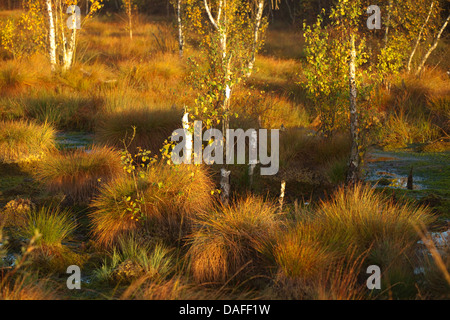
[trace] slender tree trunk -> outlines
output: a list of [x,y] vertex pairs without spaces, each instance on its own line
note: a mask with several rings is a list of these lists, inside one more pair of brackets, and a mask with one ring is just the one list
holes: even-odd
[[264,0],[259,0],[257,4],[257,10],[255,20],[254,32],[253,37],[253,44],[252,48],[251,57],[247,66],[247,72],[246,77],[250,77],[251,74],[253,69],[256,57],[257,49],[259,38],[259,34],[261,26],[261,23],[264,6]]
[[431,15],[434,4],[434,0],[431,4],[429,12],[425,22],[424,23],[421,28],[418,36],[414,47],[411,53],[408,61],[407,68],[408,73],[410,73],[412,60],[414,56],[421,39],[422,33]]
[[386,25],[384,41],[385,43],[385,47],[387,46],[388,40],[388,36],[391,20],[392,1],[393,0],[390,0],[389,3],[388,8],[388,12]]
[[76,38],[77,30],[73,28],[70,38],[69,42],[67,45],[67,50],[65,51],[64,60],[63,71],[66,71],[70,69],[73,63],[75,54],[76,42]]
[[183,28],[181,14],[181,1],[183,0],[177,0],[177,14],[178,32],[179,52],[181,58],[183,56],[184,42]]
[[130,39],[131,41],[133,37],[132,26],[132,5],[131,0],[129,0],[128,3],[128,7],[127,12],[128,10],[129,26],[129,33]]
[[433,44],[429,49],[423,58],[415,74],[416,76],[419,75],[425,64],[427,60],[431,54],[435,49],[437,46],[441,36],[447,25],[450,19],[450,15],[449,15],[440,30]]
[[51,71],[54,72],[56,71],[56,38],[54,20],[53,16],[52,1],[50,0],[46,0],[47,10],[49,25],[49,52],[51,67]]
[[349,64],[349,80],[350,102],[350,130],[352,143],[351,150],[349,165],[347,176],[347,182],[350,186],[354,184],[358,181],[359,165],[359,148],[358,125],[357,102],[356,72],[356,55],[355,40],[355,36],[353,33],[351,36],[351,52]]
[[[287,5],[289,15],[291,19],[293,26],[295,23],[295,14],[291,9],[289,2],[289,0],[284,1],[286,2],[286,7]],[[294,4],[294,11],[295,9],[295,2]]]

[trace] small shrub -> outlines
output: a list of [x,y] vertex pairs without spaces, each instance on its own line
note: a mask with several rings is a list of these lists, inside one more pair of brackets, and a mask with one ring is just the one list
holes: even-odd
[[189,237],[190,246],[188,256],[191,261],[191,268],[194,278],[199,282],[224,282],[239,273],[239,279],[261,265],[260,263],[265,259],[264,255],[267,251],[273,238],[278,224],[275,206],[268,202],[264,202],[261,198],[250,196],[239,201],[229,207],[223,207],[211,213],[206,214],[197,220],[195,230]]
[[0,226],[12,227],[21,226],[25,224],[27,220],[27,217],[30,212],[35,209],[35,204],[28,199],[24,199],[18,198],[17,199],[9,201],[5,206],[0,214]]
[[156,236],[169,242],[179,240],[189,229],[191,218],[197,214],[206,210],[212,205],[211,191],[214,185],[212,181],[204,167],[191,166],[187,165],[174,166],[158,163],[143,171],[136,177],[128,176],[115,179],[101,188],[100,193],[90,205],[94,210],[90,216],[92,220],[94,234],[101,244],[108,245],[116,241],[119,237],[132,232],[140,232],[146,235]]
[[0,162],[9,163],[27,162],[40,159],[45,154],[54,149],[55,145],[55,132],[53,128],[47,124],[39,125],[24,121],[0,121]]
[[123,173],[120,157],[118,152],[106,147],[95,147],[90,150],[79,149],[58,153],[50,154],[44,161],[39,164],[36,174],[39,180],[43,181],[51,192],[63,192],[68,198],[70,202],[77,203],[87,204],[95,193],[100,183],[106,183]]

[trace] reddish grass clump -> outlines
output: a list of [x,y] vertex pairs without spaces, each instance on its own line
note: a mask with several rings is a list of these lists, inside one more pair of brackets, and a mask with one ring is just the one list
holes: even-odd
[[55,130],[47,124],[39,125],[25,121],[0,121],[0,162],[9,163],[30,162],[28,161],[38,160],[48,152],[54,149]]
[[181,127],[181,114],[175,109],[154,109],[146,107],[141,107],[130,109],[118,110],[104,115],[102,120],[97,128],[96,139],[100,143],[119,148],[124,148],[126,143],[127,149],[132,153],[136,153],[137,147],[140,147],[156,153],[162,148],[164,141],[169,138],[174,130]]
[[94,200],[91,205],[94,210],[91,216],[93,227],[93,232],[99,242],[104,245],[109,245],[117,242],[118,238],[132,232],[136,232],[158,237],[169,242],[177,241],[189,230],[191,218],[196,215],[208,209],[212,204],[213,199],[211,195],[214,185],[209,175],[204,167],[184,165],[175,166],[158,163],[143,171],[137,176],[130,175],[116,179],[102,187],[100,193]]
[[199,282],[224,282],[234,276],[241,279],[244,274],[248,275],[251,271],[255,272],[264,271],[254,269],[264,264],[265,254],[267,252],[279,224],[276,213],[277,209],[273,204],[255,196],[250,196],[238,201],[230,207],[223,207],[198,218],[195,230],[190,237],[190,248],[187,256],[191,259],[191,268],[194,278]]
[[91,150],[87,151],[82,149],[52,154],[47,157],[39,166],[36,174],[39,180],[43,181],[51,192],[62,192],[67,196],[69,201],[76,203],[88,203],[97,189],[101,182],[107,182],[123,173],[120,157],[119,153],[110,148],[104,147],[95,147]]

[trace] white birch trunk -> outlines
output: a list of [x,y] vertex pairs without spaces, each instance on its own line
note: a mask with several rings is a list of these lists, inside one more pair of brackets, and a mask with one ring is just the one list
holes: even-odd
[[177,0],[177,14],[178,32],[179,52],[181,58],[183,56],[184,42],[183,27],[181,15],[181,1],[183,0]]
[[131,41],[133,37],[132,26],[132,5],[131,0],[129,0],[128,3],[128,7],[127,12],[129,20],[129,33],[130,39]]
[[253,37],[253,44],[252,48],[251,57],[247,66],[247,72],[245,76],[250,77],[251,74],[253,69],[256,58],[256,54],[259,38],[259,34],[264,6],[264,0],[259,0],[257,6],[257,10],[255,20],[254,32]]
[[434,4],[434,0],[431,4],[429,12],[425,22],[424,23],[421,28],[418,36],[414,47],[411,53],[408,61],[407,68],[408,73],[410,73],[412,60],[414,56],[421,39],[422,33],[431,15]]
[[419,75],[427,60],[431,54],[435,49],[437,46],[441,36],[447,25],[450,19],[450,15],[449,15],[440,30],[433,44],[429,49],[422,60],[417,70],[415,76]]
[[185,112],[182,119],[182,125],[184,130],[186,142],[186,147],[185,149],[186,153],[184,156],[184,163],[186,164],[190,164],[192,159],[193,143],[193,136],[190,130],[189,125],[189,113]]
[[46,0],[47,9],[49,25],[49,54],[51,66],[51,71],[54,72],[56,71],[56,64],[57,66],[56,57],[56,37],[54,20],[53,16],[52,1],[50,0]]

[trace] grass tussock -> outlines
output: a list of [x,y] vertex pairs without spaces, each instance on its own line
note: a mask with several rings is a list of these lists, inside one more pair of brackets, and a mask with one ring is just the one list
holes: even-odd
[[348,165],[347,164],[351,146],[350,137],[344,133],[338,133],[331,137],[323,137],[315,134],[309,130],[305,129],[288,129],[280,134],[280,175],[287,180],[293,180],[314,185],[322,183],[341,183],[344,179]]
[[157,153],[163,145],[164,141],[169,138],[174,130],[181,127],[181,117],[179,112],[175,109],[163,110],[165,109],[139,108],[118,110],[106,115],[103,118],[97,129],[96,136],[96,140],[101,143],[119,148],[124,148],[125,143],[130,152],[134,153],[140,147],[151,151]]
[[6,231],[12,241],[30,244],[33,249],[27,254],[29,265],[28,269],[37,269],[41,272],[55,273],[56,272],[64,272],[68,266],[74,264],[82,266],[87,259],[84,255],[75,253],[66,246],[65,242],[70,241],[78,225],[69,210],[64,210],[54,206],[50,206],[32,210],[26,215],[26,220],[16,225],[8,227]]
[[48,281],[42,280],[37,280],[32,277],[26,275],[22,275],[14,278],[15,279],[9,279],[4,284],[1,277],[0,282],[2,285],[0,289],[0,300],[57,300],[58,298],[54,291],[48,285]]
[[276,213],[276,207],[269,202],[265,202],[260,198],[253,195],[238,201],[229,207],[222,207],[197,219],[195,230],[189,237],[190,246],[188,256],[191,262],[191,269],[194,279],[199,282],[217,282],[222,283],[234,277],[241,279],[245,276],[262,270],[255,270],[265,258],[264,254],[268,249],[279,224]]
[[290,228],[287,232],[283,230],[277,238],[277,242],[273,249],[273,255],[276,262],[279,267],[279,271],[285,278],[297,278],[306,280],[310,280],[324,272],[336,260],[337,255],[321,242],[319,231],[312,224],[299,224]]
[[12,97],[0,103],[0,114],[3,119],[32,119],[39,123],[49,123],[56,128],[62,130],[84,130],[89,131],[93,130],[96,117],[103,107],[102,103],[102,99],[87,95],[73,92],[69,90],[60,89],[61,92],[54,92],[42,89],[32,91],[26,96]]
[[73,218],[69,211],[60,209],[59,207],[43,207],[37,210],[34,210],[28,213],[27,220],[25,224],[19,226],[13,235],[16,238],[28,240],[33,238],[37,234],[34,244],[41,249],[51,251],[60,249],[62,246],[62,242],[70,237],[76,229],[77,225],[73,220]]
[[314,216],[314,224],[320,227],[322,235],[330,239],[335,239],[343,248],[356,247],[356,254],[360,254],[371,247],[376,249],[367,259],[381,266],[401,255],[419,240],[415,227],[423,224],[428,225],[436,219],[428,209],[410,204],[398,204],[366,185],[359,184],[349,189],[340,188],[330,201],[323,201]]
[[353,252],[349,250],[351,259],[341,258],[333,261],[333,264],[330,263],[328,267],[316,274],[315,278],[289,277],[282,273],[279,273],[275,281],[274,290],[277,296],[282,299],[303,300],[361,300],[367,298],[367,286],[359,281],[361,269],[365,259],[365,255],[354,257]]
[[78,149],[48,155],[38,167],[36,174],[37,178],[46,184],[50,192],[60,192],[64,193],[70,202],[87,204],[97,190],[98,186],[102,183],[106,183],[123,173],[120,156],[118,152],[107,147],[95,147],[90,150]]
[[55,131],[50,125],[46,124],[40,125],[25,121],[0,121],[0,161],[6,163],[14,163],[27,162],[40,159],[47,153],[55,149]]
[[95,272],[95,278],[99,281],[122,281],[129,282],[145,276],[148,279],[155,281],[163,279],[172,272],[173,264],[170,254],[170,250],[162,244],[157,244],[144,243],[133,238],[121,238],[108,259],[104,261],[102,267]]
[[119,237],[131,232],[143,233],[161,238],[169,242],[179,240],[189,229],[191,218],[211,207],[213,199],[211,195],[214,185],[209,175],[204,167],[188,166],[183,165],[173,166],[160,163],[152,166],[136,177],[130,176],[122,177],[112,181],[101,188],[100,193],[91,204],[93,211],[91,215],[94,235],[101,244],[106,245],[116,242]]

